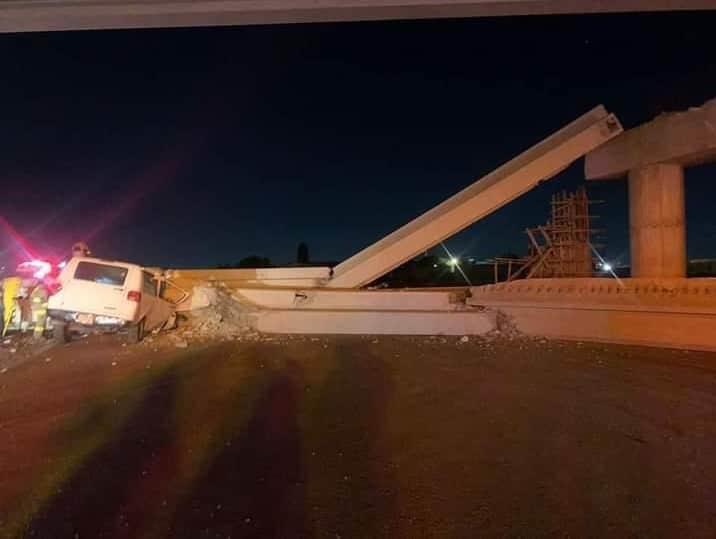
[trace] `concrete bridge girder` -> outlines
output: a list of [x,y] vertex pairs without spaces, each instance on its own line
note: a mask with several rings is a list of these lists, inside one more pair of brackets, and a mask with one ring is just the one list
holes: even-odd
[[617,118],[600,105],[575,120],[428,211],[336,266],[331,279],[325,286],[337,288],[358,288],[364,286],[507,204],[544,181],[553,177],[585,154],[621,133],[622,128]]

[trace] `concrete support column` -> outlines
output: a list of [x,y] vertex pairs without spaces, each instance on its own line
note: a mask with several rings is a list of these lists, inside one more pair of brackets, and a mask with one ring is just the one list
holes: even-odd
[[676,164],[653,164],[629,171],[629,199],[630,221],[631,263],[631,277],[686,277],[686,251],[684,181],[683,167]]

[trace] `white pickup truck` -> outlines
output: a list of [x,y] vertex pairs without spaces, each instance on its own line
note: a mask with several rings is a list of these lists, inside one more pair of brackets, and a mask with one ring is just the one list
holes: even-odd
[[69,261],[58,277],[59,289],[48,300],[48,313],[52,320],[55,338],[64,342],[69,341],[73,330],[84,332],[100,329],[127,329],[128,342],[135,343],[141,341],[146,332],[162,326],[174,315],[174,305],[161,297],[163,283],[154,271],[134,264],[86,257],[75,257]]

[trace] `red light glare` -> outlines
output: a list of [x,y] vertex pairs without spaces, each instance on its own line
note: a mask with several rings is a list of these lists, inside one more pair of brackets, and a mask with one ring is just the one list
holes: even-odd
[[43,279],[51,273],[52,269],[52,265],[48,262],[37,259],[22,263],[17,268],[17,273],[31,273],[34,278],[39,279]]

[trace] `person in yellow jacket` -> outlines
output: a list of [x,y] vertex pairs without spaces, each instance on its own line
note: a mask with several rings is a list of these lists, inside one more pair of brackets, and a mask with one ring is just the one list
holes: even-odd
[[35,286],[30,295],[32,321],[34,325],[33,334],[35,338],[43,338],[46,325],[47,316],[48,296],[49,296],[47,288],[41,281]]
[[3,322],[2,335],[5,335],[19,306],[17,300],[21,292],[22,280],[20,277],[10,277],[3,279],[2,302],[3,300]]

